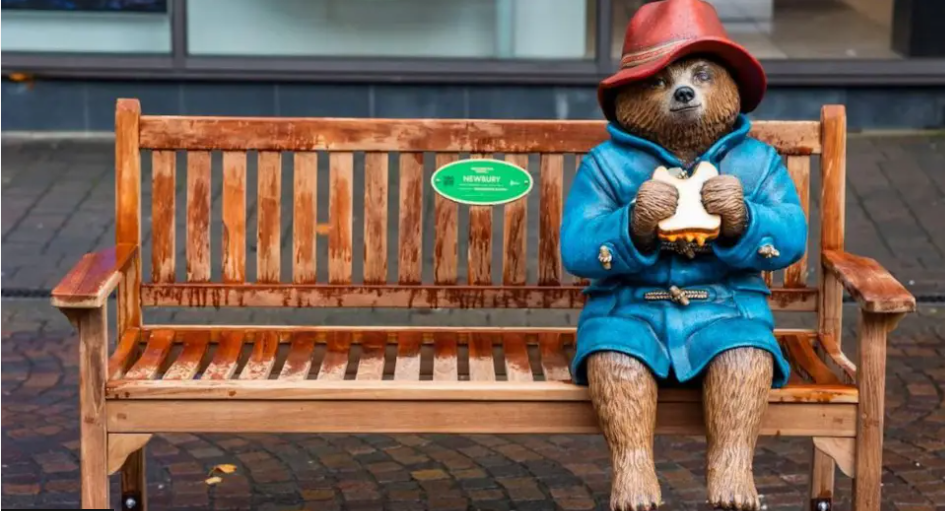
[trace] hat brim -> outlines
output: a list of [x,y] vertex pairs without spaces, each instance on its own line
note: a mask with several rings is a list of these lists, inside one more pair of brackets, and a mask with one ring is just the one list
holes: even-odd
[[712,57],[729,70],[739,89],[741,100],[741,111],[745,113],[751,112],[757,107],[764,95],[767,84],[766,75],[759,61],[743,47],[727,39],[706,37],[683,43],[661,57],[641,65],[622,69],[600,82],[598,89],[598,99],[606,119],[613,121],[614,112],[613,93],[619,87],[651,77],[673,62],[687,56],[702,54]]

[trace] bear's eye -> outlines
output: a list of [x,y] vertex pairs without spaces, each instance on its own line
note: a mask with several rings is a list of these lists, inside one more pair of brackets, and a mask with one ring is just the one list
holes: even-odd
[[650,80],[650,84],[651,88],[656,89],[664,88],[667,83],[665,79],[661,77],[655,77]]
[[710,81],[711,77],[708,71],[704,69],[700,69],[694,74],[694,78],[699,81],[704,82]]

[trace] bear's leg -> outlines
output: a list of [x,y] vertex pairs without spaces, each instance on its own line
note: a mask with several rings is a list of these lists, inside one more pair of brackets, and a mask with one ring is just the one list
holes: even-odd
[[738,348],[723,352],[711,362],[704,381],[703,396],[708,445],[707,464],[707,482],[709,503],[716,508],[755,511],[761,508],[754,482],[752,470],[753,457],[762,419],[766,408],[773,375],[773,361],[769,352],[754,348]]
[[615,511],[637,511],[655,509],[662,503],[660,487],[656,476],[653,449],[657,402],[657,387],[655,379],[646,366],[638,360],[622,353],[612,352],[600,352],[591,355],[588,361],[589,390],[592,402],[611,452],[613,467],[613,480],[611,496],[611,509]]

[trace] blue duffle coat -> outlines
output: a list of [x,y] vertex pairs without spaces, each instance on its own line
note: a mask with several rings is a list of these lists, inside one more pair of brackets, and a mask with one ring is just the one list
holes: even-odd
[[[783,269],[801,258],[806,248],[807,225],[797,192],[780,156],[773,147],[749,137],[750,121],[741,114],[734,129],[688,167],[659,145],[629,134],[612,124],[608,128],[611,139],[595,148],[583,159],[565,203],[561,233],[562,262],[570,273],[593,281],[585,291],[587,301],[578,322],[577,349],[571,365],[575,383],[586,384],[586,358],[596,351],[620,351],[643,361],[660,380],[686,382],[699,376],[717,354],[736,347],[756,347],[770,352],[775,362],[773,386],[780,387],[788,381],[789,367],[773,334],[773,317],[766,298],[770,293],[760,272]],[[650,179],[659,165],[692,169],[700,161],[709,161],[724,175],[735,175],[743,185],[748,221],[744,234],[732,245],[711,244],[711,249],[691,259],[667,250],[641,254],[629,237],[632,202],[641,184]],[[686,306],[667,300],[646,299],[647,292],[668,290],[672,286],[691,291],[703,291]],[[764,245],[772,245],[780,254],[768,259],[757,253]],[[598,259],[603,246],[612,256],[609,269]]]

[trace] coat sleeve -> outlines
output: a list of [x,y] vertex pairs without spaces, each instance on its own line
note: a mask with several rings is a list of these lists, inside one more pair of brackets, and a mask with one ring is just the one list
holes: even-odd
[[[728,246],[713,245],[716,255],[724,262],[734,268],[762,271],[775,271],[786,267],[801,259],[806,249],[808,225],[792,180],[780,157],[773,149],[769,148],[769,163],[766,174],[754,191],[745,190],[748,216],[748,224],[743,235],[734,245]],[[774,257],[766,258],[757,252],[766,245],[771,245],[780,254]]]
[[[636,273],[655,264],[660,252],[656,250],[649,254],[644,254],[637,250],[630,238],[630,205],[619,203],[614,187],[606,178],[598,162],[592,154],[583,159],[565,203],[561,233],[561,248],[563,264],[569,273],[583,278],[599,279],[616,275]],[[606,247],[612,256],[611,269],[607,270],[599,259],[602,247]]]

